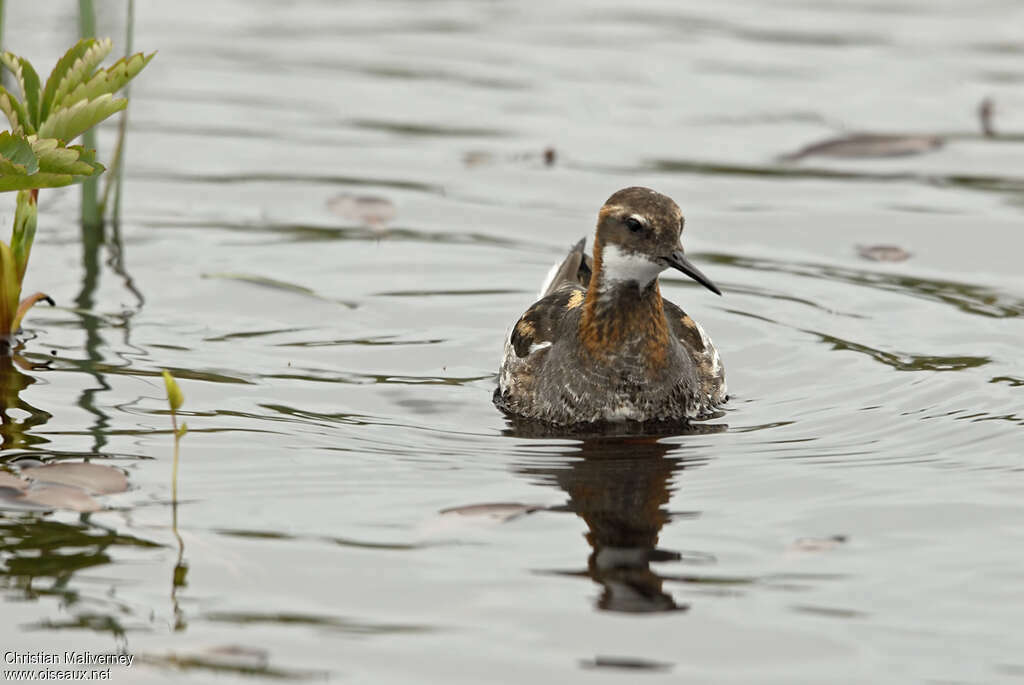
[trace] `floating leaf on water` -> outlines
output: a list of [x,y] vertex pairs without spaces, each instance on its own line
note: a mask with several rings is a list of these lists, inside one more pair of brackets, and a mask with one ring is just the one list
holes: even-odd
[[128,489],[128,480],[120,470],[106,465],[91,463],[68,463],[62,462],[26,469],[22,472],[25,477],[35,482],[67,486],[80,489],[84,492],[96,494],[111,494],[123,492]]
[[915,155],[932,151],[942,147],[945,141],[941,136],[927,135],[854,134],[847,136],[830,139],[809,145],[789,154],[783,155],[780,159],[784,161],[795,161],[810,156],[825,156],[847,158],[889,157]]
[[496,163],[503,160],[514,163],[542,161],[545,166],[552,166],[556,163],[558,155],[557,150],[553,147],[549,146],[539,152],[534,150],[505,155],[502,159],[493,153],[480,150],[473,150],[463,154],[463,163],[468,167],[472,167]]
[[30,484],[29,482],[5,471],[0,471],[0,488],[10,488],[18,491],[22,491],[28,488]]
[[5,488],[0,488],[0,511],[6,510],[11,511],[23,511],[44,512],[53,508],[51,507],[32,503],[25,500],[23,491]]
[[469,151],[463,155],[463,163],[468,167],[473,167],[493,163],[495,160],[494,154],[484,151],[474,150],[476,151]]
[[799,538],[789,546],[789,551],[798,552],[824,552],[833,550],[848,541],[847,536],[843,535],[835,535],[823,538],[811,537]]
[[36,506],[33,508],[54,509],[61,509],[79,512],[93,512],[101,509],[101,505],[92,497],[81,488],[58,484],[42,483],[33,485],[19,496],[10,500],[15,504],[21,503]]
[[898,246],[892,245],[873,245],[869,246],[857,246],[858,253],[862,258],[874,261],[897,262],[906,261],[912,254]]
[[442,516],[458,516],[467,517],[489,522],[502,523],[510,521],[527,514],[544,509],[544,507],[519,503],[489,503],[461,506],[444,509],[439,512]]
[[233,280],[264,286],[280,290],[308,295],[317,296],[315,292],[310,288],[287,282],[261,276],[241,273],[203,273],[202,278]]
[[338,195],[328,200],[327,206],[330,211],[344,218],[361,222],[366,225],[373,228],[383,228],[395,218],[396,212],[394,204],[385,197],[364,195],[346,194]]
[[233,645],[226,645],[207,648],[161,654],[142,654],[140,661],[160,666],[172,667],[178,670],[187,670],[202,669],[216,672],[235,673],[268,677],[276,679],[326,679],[327,673],[309,670],[287,669],[270,666],[270,652],[264,648]]

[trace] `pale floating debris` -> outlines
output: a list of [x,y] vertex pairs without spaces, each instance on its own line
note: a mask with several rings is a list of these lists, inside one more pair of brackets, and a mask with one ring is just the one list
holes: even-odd
[[465,153],[463,157],[463,163],[468,167],[473,167],[493,163],[495,160],[495,156],[490,152],[476,150]]
[[978,106],[978,112],[984,136],[990,138],[998,136],[993,124],[993,119],[995,108],[995,104],[991,97],[985,97]]
[[514,163],[535,161],[539,159],[545,166],[552,167],[557,162],[558,152],[553,146],[548,146],[538,153],[533,151],[509,154],[500,157],[492,152],[480,150],[472,150],[463,155],[463,163],[468,167],[472,167],[493,164],[503,160]]
[[870,245],[868,246],[857,246],[857,250],[860,257],[873,261],[892,262],[899,262],[907,260],[912,254],[897,245]]
[[234,672],[251,676],[255,675],[281,679],[297,680],[326,679],[328,674],[322,671],[291,669],[270,666],[270,652],[263,648],[232,645],[225,645],[161,654],[145,653],[140,656],[140,662],[160,667],[167,667],[180,670],[189,669],[203,669],[219,672]]
[[824,156],[846,158],[864,158],[906,156],[921,154],[933,151],[943,146],[945,141],[941,136],[929,135],[852,134],[811,144],[779,158],[784,161],[796,161],[809,156]]
[[344,218],[361,222],[370,228],[383,229],[396,217],[395,205],[385,197],[365,195],[356,195],[344,193],[336,196],[328,200],[327,206],[330,211]]
[[30,508],[50,510],[55,509],[62,509],[85,513],[101,510],[101,504],[83,490],[77,487],[46,483],[41,483],[31,487],[17,497],[7,499],[6,501],[15,504],[28,504]]
[[247,671],[258,671],[266,669],[269,664],[269,654],[268,650],[261,648],[236,645],[222,645],[192,652],[173,654],[169,659],[181,662],[191,662],[214,668]]
[[26,500],[22,491],[15,490],[8,488],[0,488],[0,510],[15,511],[46,512],[53,508],[33,503]]
[[221,272],[219,273],[205,273],[201,274],[201,278],[208,279],[214,279],[233,280],[283,291],[318,297],[315,291],[307,287],[285,281],[275,279],[254,274]]
[[121,470],[109,466],[92,463],[72,463],[60,462],[26,469],[21,473],[27,478],[36,482],[56,484],[77,488],[91,494],[111,494],[123,492],[128,489],[128,480]]
[[843,544],[847,543],[847,536],[843,535],[836,535],[822,538],[812,537],[799,538],[789,546],[789,551],[796,552],[824,552],[831,551]]
[[30,483],[25,480],[5,471],[0,471],[0,488],[6,488],[19,491],[23,491],[29,487]]

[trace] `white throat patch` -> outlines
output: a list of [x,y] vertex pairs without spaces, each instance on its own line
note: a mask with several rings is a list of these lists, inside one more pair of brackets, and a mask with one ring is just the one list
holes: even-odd
[[609,244],[603,247],[602,260],[602,270],[606,282],[632,281],[637,283],[641,289],[650,284],[666,267],[641,255],[622,251],[616,244]]

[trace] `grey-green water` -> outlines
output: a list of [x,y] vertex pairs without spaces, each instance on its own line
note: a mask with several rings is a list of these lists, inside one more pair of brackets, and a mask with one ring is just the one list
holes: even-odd
[[[25,354],[37,370],[0,369],[4,389],[24,387],[7,411],[1,460],[91,458],[126,470],[133,490],[104,500],[108,510],[88,516],[0,513],[0,651],[127,651],[139,659],[131,669],[113,667],[114,682],[178,682],[175,656],[195,681],[251,682],[249,674],[372,682],[997,683],[1024,678],[1022,399],[1024,147],[1017,136],[983,139],[973,112],[984,95],[995,98],[997,130],[1024,132],[1024,10],[1017,2],[747,2],[716,4],[639,2],[138,3],[135,48],[160,53],[134,85],[122,226],[99,251],[82,250],[75,189],[45,192],[27,288],[47,290],[64,307],[32,311]],[[674,197],[687,213],[687,248],[725,297],[668,276],[662,290],[704,325],[723,354],[733,398],[723,415],[689,434],[643,439],[537,437],[515,432],[489,403],[504,335],[565,247],[592,230],[599,204],[619,186],[646,184]],[[810,159],[784,166],[775,157],[837,132],[836,125],[867,131],[950,134],[946,147],[926,155],[884,159]],[[49,66],[74,38],[74,3],[9,2],[5,31],[10,48]],[[170,529],[171,438],[160,368],[173,370],[186,395],[178,516],[182,547]],[[359,219],[338,195],[383,197],[395,207],[386,232]],[[870,262],[858,256],[858,245],[896,244],[912,254],[906,262]],[[120,42],[122,6],[101,7],[100,27]],[[550,168],[540,156],[548,145],[558,153]],[[99,137],[109,155],[113,126]]]

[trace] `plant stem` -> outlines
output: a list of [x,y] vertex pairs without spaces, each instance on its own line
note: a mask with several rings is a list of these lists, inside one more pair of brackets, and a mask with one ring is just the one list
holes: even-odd
[[[83,232],[102,230],[102,218],[99,212],[98,193],[98,181],[93,177],[85,180],[82,185],[81,221]],[[95,14],[92,0],[79,0],[79,21],[80,37],[84,38],[95,37]],[[90,130],[83,134],[83,146],[88,149],[96,149],[96,136],[94,131]]]
[[172,410],[171,414],[172,420],[172,425],[174,433],[174,447],[172,473],[172,503],[174,506],[174,529],[177,530],[177,514],[176,510],[177,500],[177,488],[179,455],[179,448],[180,436],[178,429],[176,418],[176,413]]
[[172,531],[178,543],[178,555],[172,576],[171,599],[175,618],[174,629],[177,632],[185,629],[186,624],[177,597],[177,590],[185,585],[185,577],[187,573],[187,567],[184,563],[184,542],[178,528],[178,507],[177,490],[180,434],[178,430],[176,418],[176,412],[172,409],[171,413],[174,436],[174,448],[172,474]]
[[[122,174],[126,133],[128,120],[128,106],[122,112],[119,120],[117,141],[114,152],[111,171],[108,175],[99,209],[100,216],[106,215],[110,193],[112,188],[114,193],[114,204],[111,217],[114,222],[119,222],[121,213],[122,181]],[[134,0],[128,0],[125,34],[125,56],[131,56],[133,48],[134,14]],[[130,95],[131,83],[124,87],[124,97],[130,101]]]

